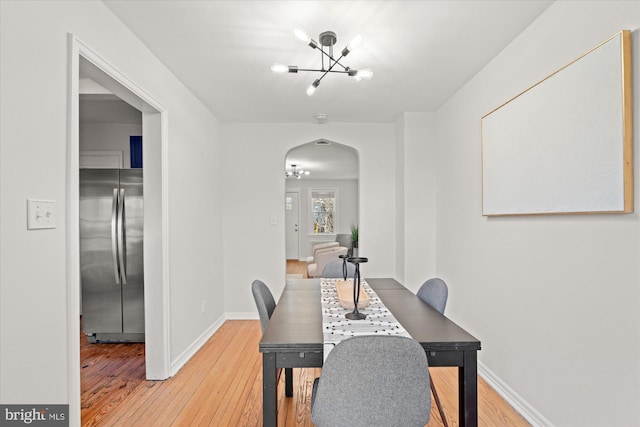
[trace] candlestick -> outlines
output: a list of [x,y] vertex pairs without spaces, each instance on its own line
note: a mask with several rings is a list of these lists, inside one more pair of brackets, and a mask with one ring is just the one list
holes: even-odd
[[356,265],[355,266],[355,270],[353,283],[354,295],[354,307],[353,312],[345,314],[345,318],[352,320],[362,320],[366,318],[366,314],[358,312],[358,305],[360,294],[361,285],[360,282],[360,263],[368,262],[368,258],[360,257],[351,257],[346,260]]

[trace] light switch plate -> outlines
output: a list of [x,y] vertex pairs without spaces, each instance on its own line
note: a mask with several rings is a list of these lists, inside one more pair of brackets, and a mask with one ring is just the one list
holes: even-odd
[[47,229],[56,228],[55,201],[27,199],[27,230],[42,229]]

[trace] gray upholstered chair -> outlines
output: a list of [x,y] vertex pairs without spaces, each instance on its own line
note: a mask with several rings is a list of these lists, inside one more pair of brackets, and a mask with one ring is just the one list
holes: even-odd
[[[254,280],[252,283],[252,292],[257,307],[260,320],[262,333],[264,334],[272,314],[276,306],[274,298],[270,290],[266,284],[260,280]],[[293,395],[293,383],[292,368],[285,368],[285,395],[289,397]],[[278,371],[278,379],[279,377],[281,371]]]
[[417,295],[421,300],[428,304],[441,313],[444,313],[448,297],[448,288],[445,282],[439,278],[432,278],[423,283],[423,285],[418,289]]
[[313,386],[311,406],[311,419],[318,427],[338,427],[342,426],[357,427],[425,426],[430,418],[431,397],[429,393],[429,381],[428,364],[424,348],[416,341],[407,337],[377,335],[379,336],[358,336],[346,339],[335,346],[324,363],[320,378],[316,380]]
[[[321,278],[338,278],[343,279],[343,259],[332,261],[325,265],[321,274]],[[355,273],[355,265],[347,261],[347,278],[353,278]]]
[[264,334],[270,318],[276,306],[274,298],[270,290],[265,283],[259,280],[254,280],[252,284],[252,292],[257,307],[261,325],[262,333]]
[[[432,278],[423,283],[416,294],[421,300],[428,304],[441,313],[444,313],[448,297],[448,288],[445,282],[439,278]],[[445,415],[432,378],[430,378],[430,385],[438,411],[445,427],[449,427]]]

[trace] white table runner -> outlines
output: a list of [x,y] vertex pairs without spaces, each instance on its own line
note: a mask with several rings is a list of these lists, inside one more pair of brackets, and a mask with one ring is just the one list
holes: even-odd
[[345,314],[354,311],[343,308],[339,303],[336,288],[336,283],[339,279],[321,278],[321,303],[323,320],[324,360],[331,351],[341,340],[354,336],[371,335],[392,335],[403,336],[411,338],[409,334],[386,307],[364,279],[360,279],[361,288],[366,292],[370,299],[370,305],[358,310],[368,316],[363,320],[351,320],[345,318]]

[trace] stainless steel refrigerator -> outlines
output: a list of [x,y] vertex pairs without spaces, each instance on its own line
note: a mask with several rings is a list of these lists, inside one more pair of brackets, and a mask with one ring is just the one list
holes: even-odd
[[90,342],[144,342],[144,281],[143,258],[143,194],[142,169],[80,169],[80,254],[82,317],[82,328]]

